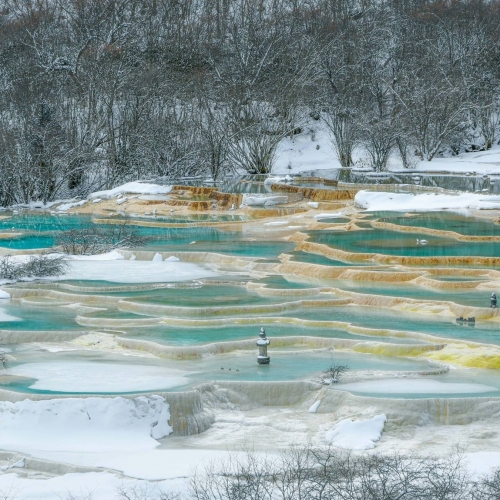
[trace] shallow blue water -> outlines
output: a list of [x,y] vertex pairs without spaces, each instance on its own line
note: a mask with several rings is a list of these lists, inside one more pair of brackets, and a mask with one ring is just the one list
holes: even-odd
[[[495,322],[477,321],[474,327],[458,325],[452,318],[444,318],[437,315],[421,315],[381,308],[353,306],[335,306],[337,307],[310,309],[302,309],[286,312],[282,315],[312,320],[346,321],[356,325],[378,329],[405,330],[413,332],[419,332],[442,337],[453,338],[500,345],[500,330]],[[372,338],[376,340],[377,336]]]
[[[500,242],[466,242],[448,238],[415,233],[411,234],[379,229],[343,232],[333,231],[310,231],[310,241],[323,244],[349,252],[362,253],[376,253],[393,255],[427,257],[434,256],[473,256],[496,257],[500,256]],[[417,244],[417,240],[428,240],[426,245]]]

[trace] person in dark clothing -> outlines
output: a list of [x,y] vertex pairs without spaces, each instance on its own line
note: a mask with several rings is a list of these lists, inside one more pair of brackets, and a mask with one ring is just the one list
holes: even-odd
[[493,293],[491,295],[491,306],[492,308],[496,308],[497,306],[497,300],[496,295],[497,294]]

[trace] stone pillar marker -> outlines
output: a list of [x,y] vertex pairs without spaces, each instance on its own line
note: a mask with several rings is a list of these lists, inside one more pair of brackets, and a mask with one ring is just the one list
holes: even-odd
[[267,347],[271,342],[267,339],[264,327],[262,327],[260,331],[260,337],[256,344],[259,348],[259,354],[257,358],[258,364],[270,364],[270,358],[267,354]]

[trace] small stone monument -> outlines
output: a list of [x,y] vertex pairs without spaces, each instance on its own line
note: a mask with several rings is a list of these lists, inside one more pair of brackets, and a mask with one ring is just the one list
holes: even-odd
[[258,364],[270,364],[270,358],[267,354],[267,347],[271,342],[267,339],[264,327],[262,327],[260,333],[260,337],[256,344],[259,348],[259,354],[257,358]]

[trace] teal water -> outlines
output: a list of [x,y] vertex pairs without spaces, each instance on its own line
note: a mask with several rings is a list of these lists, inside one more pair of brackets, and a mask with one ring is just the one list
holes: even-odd
[[416,285],[378,282],[367,282],[343,280],[328,280],[328,286],[345,290],[353,291],[358,293],[380,295],[398,297],[402,297],[419,300],[448,301],[454,302],[458,304],[477,307],[490,307],[490,291],[470,289],[464,290],[450,289],[452,290],[434,289]]
[[244,305],[253,305],[280,302],[285,301],[284,297],[277,296],[263,297],[243,287],[239,287],[222,285],[216,286],[205,286],[197,288],[187,289],[164,289],[157,292],[142,293],[139,297],[133,294],[128,295],[130,301],[136,302],[147,303],[154,305],[161,305],[191,307],[210,307]]
[[[310,231],[310,241],[323,244],[349,252],[362,253],[377,253],[393,255],[426,257],[435,256],[471,256],[498,257],[500,253],[500,242],[465,242],[447,238],[415,233],[416,234],[401,233],[396,231],[378,230],[368,230],[344,232]],[[428,242],[425,246],[417,244],[417,239],[424,239]]]
[[211,252],[246,257],[253,257],[277,259],[277,256],[282,253],[288,253],[294,250],[296,244],[291,242],[271,241],[247,241],[228,238],[220,240],[216,242],[206,240],[202,240],[190,237],[190,242],[187,244],[187,239],[179,240],[173,240],[163,245],[158,242],[153,242],[146,248],[147,250],[164,251],[170,250],[192,252]]
[[353,264],[331,259],[321,255],[314,254],[301,251],[293,252],[291,261],[301,262],[320,265],[331,266],[339,266],[343,267],[348,266],[352,267]]
[[[365,327],[380,329],[403,330],[413,332],[419,332],[437,336],[500,345],[500,330],[497,323],[478,321],[474,327],[457,325],[453,318],[444,318],[437,315],[420,315],[382,308],[351,306],[339,306],[328,308],[305,308],[294,311],[285,312],[282,316],[287,316],[311,320],[342,321]],[[371,337],[375,340],[379,337]]]
[[[122,328],[128,337],[151,341],[174,346],[191,345],[218,342],[226,342],[250,339],[258,339],[260,327],[264,325],[268,337],[271,341],[272,348],[272,338],[291,336],[306,336],[337,339],[349,339],[361,341],[369,341],[373,338],[360,335],[354,335],[344,331],[327,328],[311,328],[288,324],[270,323],[269,324],[263,316],[261,324],[250,325],[232,324],[228,322],[226,326],[210,327],[181,327],[170,325],[166,322],[150,328]],[[400,344],[418,344],[422,342],[409,339],[388,338],[380,338],[380,342],[388,342]],[[309,349],[308,346],[302,349]],[[280,350],[283,348],[275,348]]]
[[500,236],[500,226],[492,222],[485,219],[474,217],[468,217],[454,213],[442,212],[432,212],[409,214],[403,214],[395,212],[373,212],[372,216],[382,222],[387,222],[395,224],[416,227],[424,227],[437,230],[452,231],[466,235],[489,236]]
[[[238,380],[245,381],[268,381],[295,380],[317,377],[333,363],[345,364],[352,370],[360,369],[398,371],[420,371],[430,369],[433,365],[425,361],[409,359],[399,359],[337,351],[305,352],[298,350],[290,350],[285,353],[271,353],[271,364],[267,366],[257,365],[255,352],[248,351],[214,356],[192,360],[160,360],[156,359],[140,360],[131,359],[125,362],[116,356],[88,351],[59,352],[56,354],[41,350],[17,350],[12,353],[18,359],[10,367],[21,366],[26,363],[39,362],[48,362],[57,367],[57,362],[67,370],[67,363],[73,361],[85,361],[89,363],[88,369],[92,371],[92,364],[121,367],[129,365],[139,366],[143,365],[160,367],[176,370],[189,380],[175,387],[164,390],[171,391],[184,390],[207,381]],[[36,378],[23,378],[3,376],[0,379],[0,388],[31,394],[83,394],[76,382],[74,390],[38,389],[31,387],[36,382]],[[98,392],[102,394],[128,394],[125,382],[122,389],[112,392]],[[88,377],[95,377],[91,372]],[[139,392],[150,392],[146,389]]]
[[[139,234],[150,239],[145,249],[167,251],[175,248],[176,251],[204,251],[255,257],[274,257],[283,252],[291,251],[295,248],[295,244],[281,241],[247,241],[241,231],[226,231],[209,226],[177,228],[165,228],[143,227],[136,226],[135,228]],[[19,215],[7,220],[1,221],[0,230],[9,231],[13,229],[27,233],[14,239],[0,239],[0,247],[9,248],[15,250],[46,248],[54,246],[57,233],[76,228],[83,228],[92,223],[90,216],[60,216],[43,214],[38,215]]]
[[12,227],[17,231],[25,233],[20,237],[13,239],[0,239],[0,247],[9,248],[15,250],[23,250],[41,248],[51,248],[54,244],[55,235],[57,232],[86,227],[91,223],[91,216],[64,216],[44,214],[21,213],[5,220],[0,220],[0,232],[5,232],[12,231]]
[[295,290],[302,289],[306,290],[313,287],[311,285],[293,281],[289,281],[293,278],[291,276],[290,279],[286,279],[280,275],[273,275],[260,279],[256,279],[250,280],[254,283],[257,283],[267,285],[267,288],[274,289],[291,289]]
[[2,316],[0,313],[0,330],[31,330],[29,331],[44,330],[52,331],[61,330],[83,330],[83,328],[74,321],[78,311],[65,307],[49,307],[31,306],[25,303],[23,304],[13,301],[3,301],[0,305],[3,310],[10,315],[19,318],[17,321],[1,321]]

